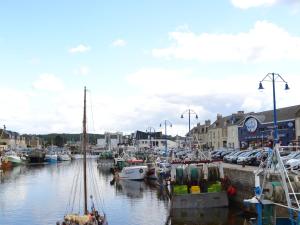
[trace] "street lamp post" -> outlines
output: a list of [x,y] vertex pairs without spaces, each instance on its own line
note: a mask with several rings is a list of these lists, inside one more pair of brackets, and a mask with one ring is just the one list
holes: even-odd
[[[198,115],[197,114],[194,110],[190,109],[186,109],[188,110],[185,110],[181,115],[182,120],[184,118],[184,114],[188,114],[188,118],[189,130],[188,135],[190,140],[191,136],[190,132],[191,128],[191,114],[195,114],[195,118],[198,119]],[[191,144],[191,139],[190,141],[190,146]],[[190,147],[191,149],[191,146]]]
[[149,131],[150,136],[149,140],[150,139],[149,147],[151,151],[152,148],[151,137],[152,131],[155,132],[155,129],[153,127],[149,126],[146,130],[147,134]]
[[165,133],[165,153],[167,156],[167,126],[168,124],[171,128],[172,127],[172,123],[168,120],[164,120],[161,124],[160,122],[160,126],[161,128],[163,124],[164,125]]
[[278,133],[277,119],[276,102],[276,95],[275,86],[275,82],[281,82],[285,83],[285,90],[289,90],[290,89],[287,82],[283,79],[281,75],[274,73],[268,73],[259,83],[259,90],[263,90],[264,88],[262,84],[262,82],[266,81],[270,81],[272,82],[273,92],[273,108],[274,126],[274,131],[273,135],[274,137],[274,141],[273,146],[279,142]]

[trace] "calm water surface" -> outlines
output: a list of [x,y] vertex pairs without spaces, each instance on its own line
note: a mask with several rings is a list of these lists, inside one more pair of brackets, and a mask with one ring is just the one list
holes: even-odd
[[[15,167],[11,171],[7,171],[0,176],[0,225],[55,225],[56,221],[61,220],[67,211],[77,212],[81,211],[82,199],[77,196],[82,196],[82,187],[78,184],[83,178],[75,175],[81,174],[82,166],[82,160],[77,161],[48,165]],[[112,177],[108,170],[97,170],[95,161],[90,160],[91,165],[88,170],[89,174],[89,178],[95,177],[95,182],[88,188],[93,191],[96,186],[98,186],[100,198],[95,199],[95,204],[104,210],[108,217],[109,225],[236,225],[243,224],[243,219],[239,211],[231,209],[211,209],[204,211],[182,210],[173,212],[170,217],[169,202],[164,192],[159,190],[149,183],[133,181],[125,181],[118,183],[111,183]]]

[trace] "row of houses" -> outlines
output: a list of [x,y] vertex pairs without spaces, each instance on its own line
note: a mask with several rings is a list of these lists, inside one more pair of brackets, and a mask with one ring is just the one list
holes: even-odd
[[[212,124],[210,120],[206,120],[204,124],[198,123],[196,127],[194,127],[188,135],[192,137],[193,145],[198,147],[201,149],[211,148],[215,149],[223,147],[236,148],[244,148],[261,146],[265,146],[273,136],[274,129],[273,110],[268,110],[270,111],[244,113],[244,111],[239,111],[230,115],[225,117],[220,114],[218,114],[216,119]],[[277,109],[277,114],[279,138],[280,144],[284,146],[289,145],[298,145],[300,138],[300,105],[299,105]]]
[[135,146],[136,148],[141,150],[153,148],[158,149],[164,149],[167,143],[168,148],[175,148],[183,146],[184,141],[182,141],[186,139],[178,136],[176,137],[167,136],[167,137],[160,132],[145,132],[137,130],[137,131],[131,134],[127,135],[123,135],[123,133],[119,132],[114,133],[106,132],[100,136],[97,140],[97,148],[104,149],[117,149],[121,146]]
[[16,132],[10,131],[4,129],[0,129],[0,152],[4,150],[13,149],[23,149],[29,147],[37,148],[41,148],[41,139],[35,136],[30,136],[26,135],[26,136],[20,134]]

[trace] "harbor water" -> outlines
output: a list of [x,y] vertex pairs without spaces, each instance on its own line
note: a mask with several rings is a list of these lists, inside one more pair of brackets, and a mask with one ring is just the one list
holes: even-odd
[[[54,225],[57,221],[61,221],[71,204],[74,212],[82,210],[82,198],[72,200],[70,197],[72,188],[74,188],[74,175],[81,166],[82,160],[74,160],[76,161],[44,165],[24,166],[14,167],[11,171],[6,171],[0,175],[0,225]],[[112,182],[113,178],[108,169],[97,169],[95,160],[90,159],[91,167],[95,172],[94,176],[96,181],[95,185],[99,190],[101,208],[106,214],[108,219],[109,225],[236,225],[243,224],[242,212],[236,209],[230,208],[200,210],[178,210],[170,212],[170,204],[164,189],[157,188],[157,186],[150,182],[130,181]]]

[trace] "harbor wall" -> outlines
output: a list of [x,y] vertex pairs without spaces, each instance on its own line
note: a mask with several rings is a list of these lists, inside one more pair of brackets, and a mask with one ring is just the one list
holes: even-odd
[[255,181],[254,170],[258,168],[256,167],[248,166],[244,167],[237,165],[228,164],[224,164],[224,174],[226,178],[227,176],[229,180],[234,187],[236,187],[237,191],[235,196],[231,197],[230,196],[230,200],[234,202],[234,203],[243,204],[243,200],[246,199],[252,198],[254,195],[254,191]]

